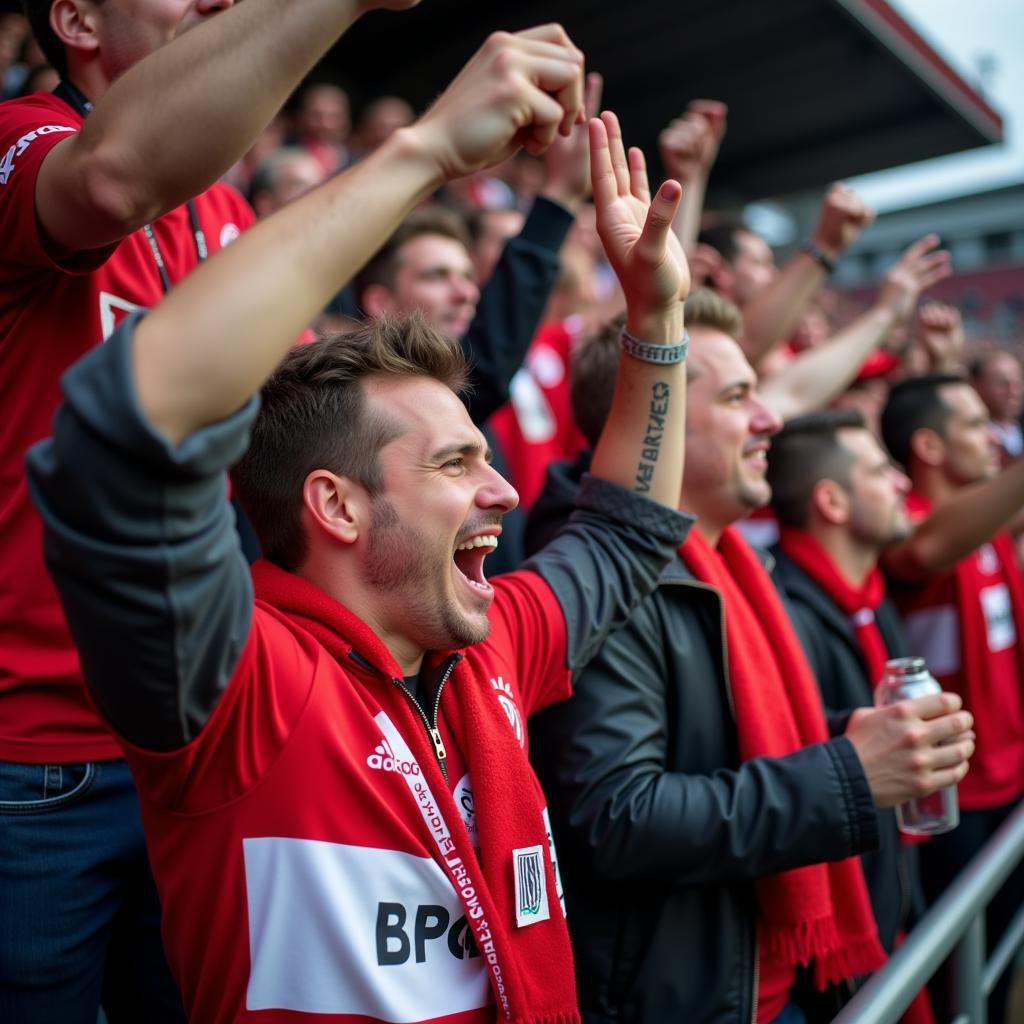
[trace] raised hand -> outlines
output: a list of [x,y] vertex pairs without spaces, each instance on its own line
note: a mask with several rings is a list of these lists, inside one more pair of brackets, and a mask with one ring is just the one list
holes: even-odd
[[463,176],[504,160],[523,145],[531,154],[541,154],[559,133],[568,137],[574,123],[581,119],[583,107],[583,54],[575,47],[561,26],[550,24],[514,34],[494,32],[437,101],[410,130],[445,179]]
[[939,302],[931,302],[921,307],[918,316],[916,340],[928,358],[932,371],[953,372],[962,365],[965,336],[961,314],[956,307]]
[[874,219],[874,211],[863,202],[850,187],[840,182],[831,186],[824,199],[818,224],[812,237],[812,242],[826,255],[834,258],[847,249]]
[[[887,307],[893,314],[896,327],[905,324],[913,313],[920,295],[928,288],[949,276],[952,272],[949,252],[937,249],[940,240],[937,235],[929,234],[908,247],[886,275],[878,295],[878,305]],[[944,322],[944,318],[939,318],[939,323]]]
[[630,330],[646,332],[647,323],[653,324],[676,310],[689,293],[690,273],[683,249],[670,228],[682,195],[681,185],[672,179],[664,182],[653,199],[650,194],[644,157],[639,149],[631,148],[627,159],[617,116],[605,111],[599,119],[590,120],[589,126],[592,182],[598,234],[625,295]]
[[666,174],[685,185],[701,175],[707,176],[715,160],[726,129],[727,108],[725,104],[711,100],[694,100],[688,106],[684,114],[670,123],[659,135],[659,149]]
[[[559,136],[555,138],[544,154],[546,173],[545,182],[541,194],[560,203],[574,212],[590,195],[590,174],[588,132],[585,124],[576,124],[567,137]],[[586,75],[584,101],[585,113],[587,120],[596,116],[599,110],[603,81],[599,74],[592,72]]]

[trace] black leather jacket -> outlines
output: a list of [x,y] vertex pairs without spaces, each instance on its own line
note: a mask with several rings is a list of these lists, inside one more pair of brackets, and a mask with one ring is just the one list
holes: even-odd
[[[853,745],[842,736],[780,758],[740,762],[725,653],[721,601],[716,590],[695,580],[678,558],[664,573],[657,591],[635,611],[628,625],[609,639],[578,679],[574,698],[533,718],[530,747],[549,800],[576,953],[581,1007],[585,1021],[648,1024],[718,1022],[746,1024],[755,1018],[757,982],[756,910],[753,883],[757,877],[816,862],[845,858],[876,846],[879,821]],[[562,470],[535,511],[535,517],[558,519],[574,489],[574,475]]]

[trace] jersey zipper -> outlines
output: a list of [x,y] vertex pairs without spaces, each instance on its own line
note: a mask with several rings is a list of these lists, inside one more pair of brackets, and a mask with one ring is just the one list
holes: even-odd
[[435,757],[445,782],[450,783],[447,768],[447,754],[438,725],[439,708],[442,692],[461,656],[455,655],[450,659],[438,684],[431,717],[429,718],[418,701],[400,677],[392,677],[392,681],[405,695],[423,722],[433,747]]

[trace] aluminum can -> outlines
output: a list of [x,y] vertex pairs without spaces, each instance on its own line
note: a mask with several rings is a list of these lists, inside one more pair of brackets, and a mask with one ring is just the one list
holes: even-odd
[[[911,800],[895,808],[899,830],[909,835],[935,835],[950,831],[959,825],[959,813],[956,786],[949,786],[928,796]],[[931,675],[923,658],[909,657],[887,661],[882,679],[875,690],[875,703],[879,706],[889,705],[904,699],[913,699],[940,693],[941,687],[935,678]]]

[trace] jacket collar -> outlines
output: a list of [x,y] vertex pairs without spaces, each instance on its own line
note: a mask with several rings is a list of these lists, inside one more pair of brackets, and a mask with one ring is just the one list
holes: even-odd
[[[693,583],[698,582],[693,574],[687,567],[677,551],[662,573],[659,579],[659,585],[663,583]],[[776,565],[776,559],[773,553],[769,550],[751,545],[751,549],[769,575],[773,575]]]
[[777,567],[776,578],[787,595],[812,609],[817,617],[856,647],[856,636],[854,627],[848,616],[844,614],[823,589],[798,566],[776,545],[773,549]]

